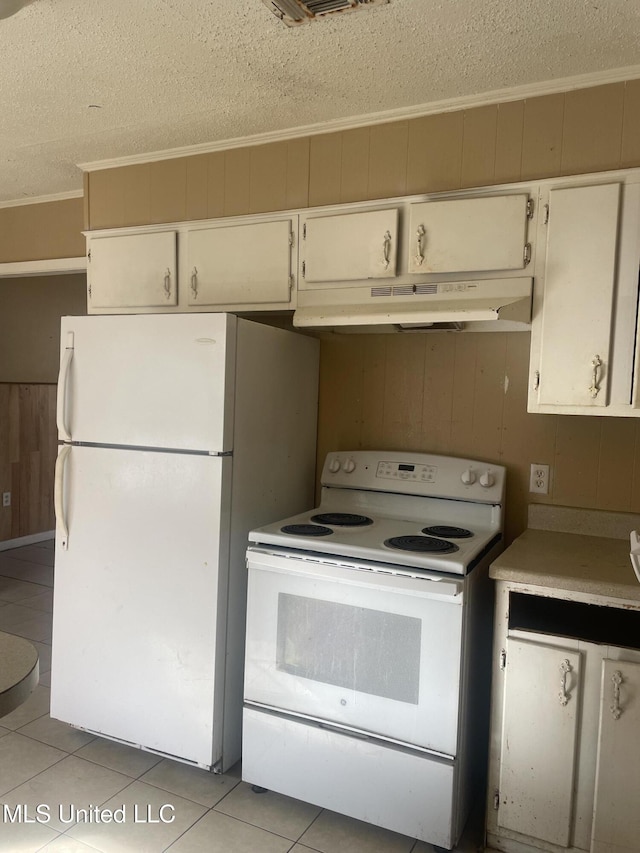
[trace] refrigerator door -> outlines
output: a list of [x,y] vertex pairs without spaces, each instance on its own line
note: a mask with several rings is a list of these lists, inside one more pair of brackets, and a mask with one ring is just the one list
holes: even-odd
[[236,317],[226,314],[184,314],[69,317],[63,318],[61,328],[61,366],[58,387],[58,426],[60,439],[80,443],[175,449],[217,453],[232,450],[233,412],[233,382],[235,362]]
[[[55,573],[51,716],[90,731],[210,767],[220,759],[222,731],[222,693],[225,663],[226,598],[228,575],[228,513],[232,463],[231,458],[66,445],[58,471],[59,489]],[[69,531],[65,548],[63,530]]]

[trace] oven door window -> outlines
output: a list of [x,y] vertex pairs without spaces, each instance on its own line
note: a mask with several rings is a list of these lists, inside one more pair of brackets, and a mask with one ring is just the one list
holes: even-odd
[[462,638],[462,583],[457,594],[442,595],[444,584],[409,578],[398,579],[371,572],[313,566],[313,570],[293,557],[277,563],[249,564],[245,690],[245,700],[288,712],[344,726],[454,756],[457,750]]
[[280,593],[278,599],[276,666],[278,670],[302,678],[365,694],[417,705],[419,701],[421,632],[421,618],[302,596]]

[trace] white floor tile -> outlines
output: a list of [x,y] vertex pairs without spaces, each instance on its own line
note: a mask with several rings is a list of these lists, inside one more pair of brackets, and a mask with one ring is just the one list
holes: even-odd
[[21,735],[12,732],[0,738],[0,797],[7,802],[3,795],[55,764],[66,756],[64,752]]
[[54,555],[51,549],[43,548],[38,545],[25,545],[18,548],[10,549],[1,553],[7,557],[47,566],[53,566]]
[[29,640],[47,643],[51,643],[52,629],[52,615],[47,613],[31,610],[29,616],[23,621],[14,624],[6,631]]
[[0,630],[12,633],[11,629],[13,625],[19,624],[35,617],[34,611],[25,606],[21,603],[8,603],[0,611]]
[[72,838],[66,835],[59,835],[58,838],[41,849],[42,853],[95,853],[95,848],[92,848],[78,840]]
[[[65,757],[59,762],[18,787],[13,788],[3,799],[11,806],[21,803],[26,804],[33,809],[39,804],[50,806],[51,814],[50,828],[62,831],[69,829],[70,824],[66,822],[72,814],[72,807],[76,809],[99,805],[119,792],[131,782],[130,778],[72,755]],[[0,749],[7,739],[3,737],[0,741]]]
[[43,612],[52,613],[53,609],[53,590],[49,590],[29,597],[20,602],[25,606]]
[[215,774],[184,764],[166,759],[164,759],[141,777],[141,781],[191,800],[204,806],[211,807],[221,800],[229,791],[239,783],[239,779],[226,774]]
[[137,853],[154,853],[163,851],[199,819],[206,811],[205,807],[140,782],[135,781],[104,804],[103,808],[120,811],[118,816],[124,818],[123,823],[79,823],[69,829],[67,834],[74,839],[81,840],[102,853],[120,853],[125,850]]
[[49,672],[51,668],[51,656],[52,652],[51,645],[49,644],[37,641],[31,641],[38,652],[39,658],[39,666],[41,675],[45,672]]
[[58,838],[59,834],[44,824],[38,823],[11,822],[6,820],[1,823],[0,834],[0,853],[33,853],[42,849],[44,845]]
[[2,576],[1,566],[0,568],[0,601],[14,602],[18,601],[22,602],[31,597],[39,595],[47,591],[47,587],[43,585],[23,581],[10,577]]
[[313,821],[321,812],[321,808],[269,791],[258,794],[253,792],[250,785],[243,782],[237,786],[215,806],[215,810],[295,841],[307,830]]
[[169,848],[169,853],[241,853],[287,853],[291,846],[291,841],[214,811],[210,811]]
[[47,714],[27,724],[19,729],[19,733],[55,747],[69,753],[74,753],[94,740],[94,736],[78,730],[67,724],[54,719]]
[[53,568],[46,565],[42,565],[13,558],[6,556],[9,552],[4,552],[4,554],[0,553],[0,575],[18,580],[42,585],[46,587],[53,587]]
[[21,705],[9,714],[0,719],[2,726],[15,731],[30,722],[44,715],[49,713],[50,697],[50,689],[39,684],[28,699]]
[[302,844],[324,853],[340,853],[344,851],[350,853],[409,853],[414,845],[414,839],[329,811],[324,811],[303,835],[299,840]]
[[160,756],[116,742],[97,737],[89,745],[82,748],[76,753],[78,756],[134,778],[138,778],[162,760]]

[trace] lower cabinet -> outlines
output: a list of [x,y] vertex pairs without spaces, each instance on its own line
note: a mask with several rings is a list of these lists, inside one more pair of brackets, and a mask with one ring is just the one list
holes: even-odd
[[487,827],[487,849],[518,853],[533,851],[583,850],[592,853],[640,853],[640,611],[595,600],[564,600],[553,596],[553,590],[533,590],[506,582],[497,583]]

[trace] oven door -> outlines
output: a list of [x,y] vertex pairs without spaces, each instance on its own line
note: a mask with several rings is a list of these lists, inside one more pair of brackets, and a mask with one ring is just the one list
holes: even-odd
[[249,573],[245,681],[245,702],[263,706],[455,757],[457,749],[463,615],[463,580],[432,575],[414,578],[377,571],[366,563],[326,559],[317,555],[283,556],[255,546],[247,553]]

